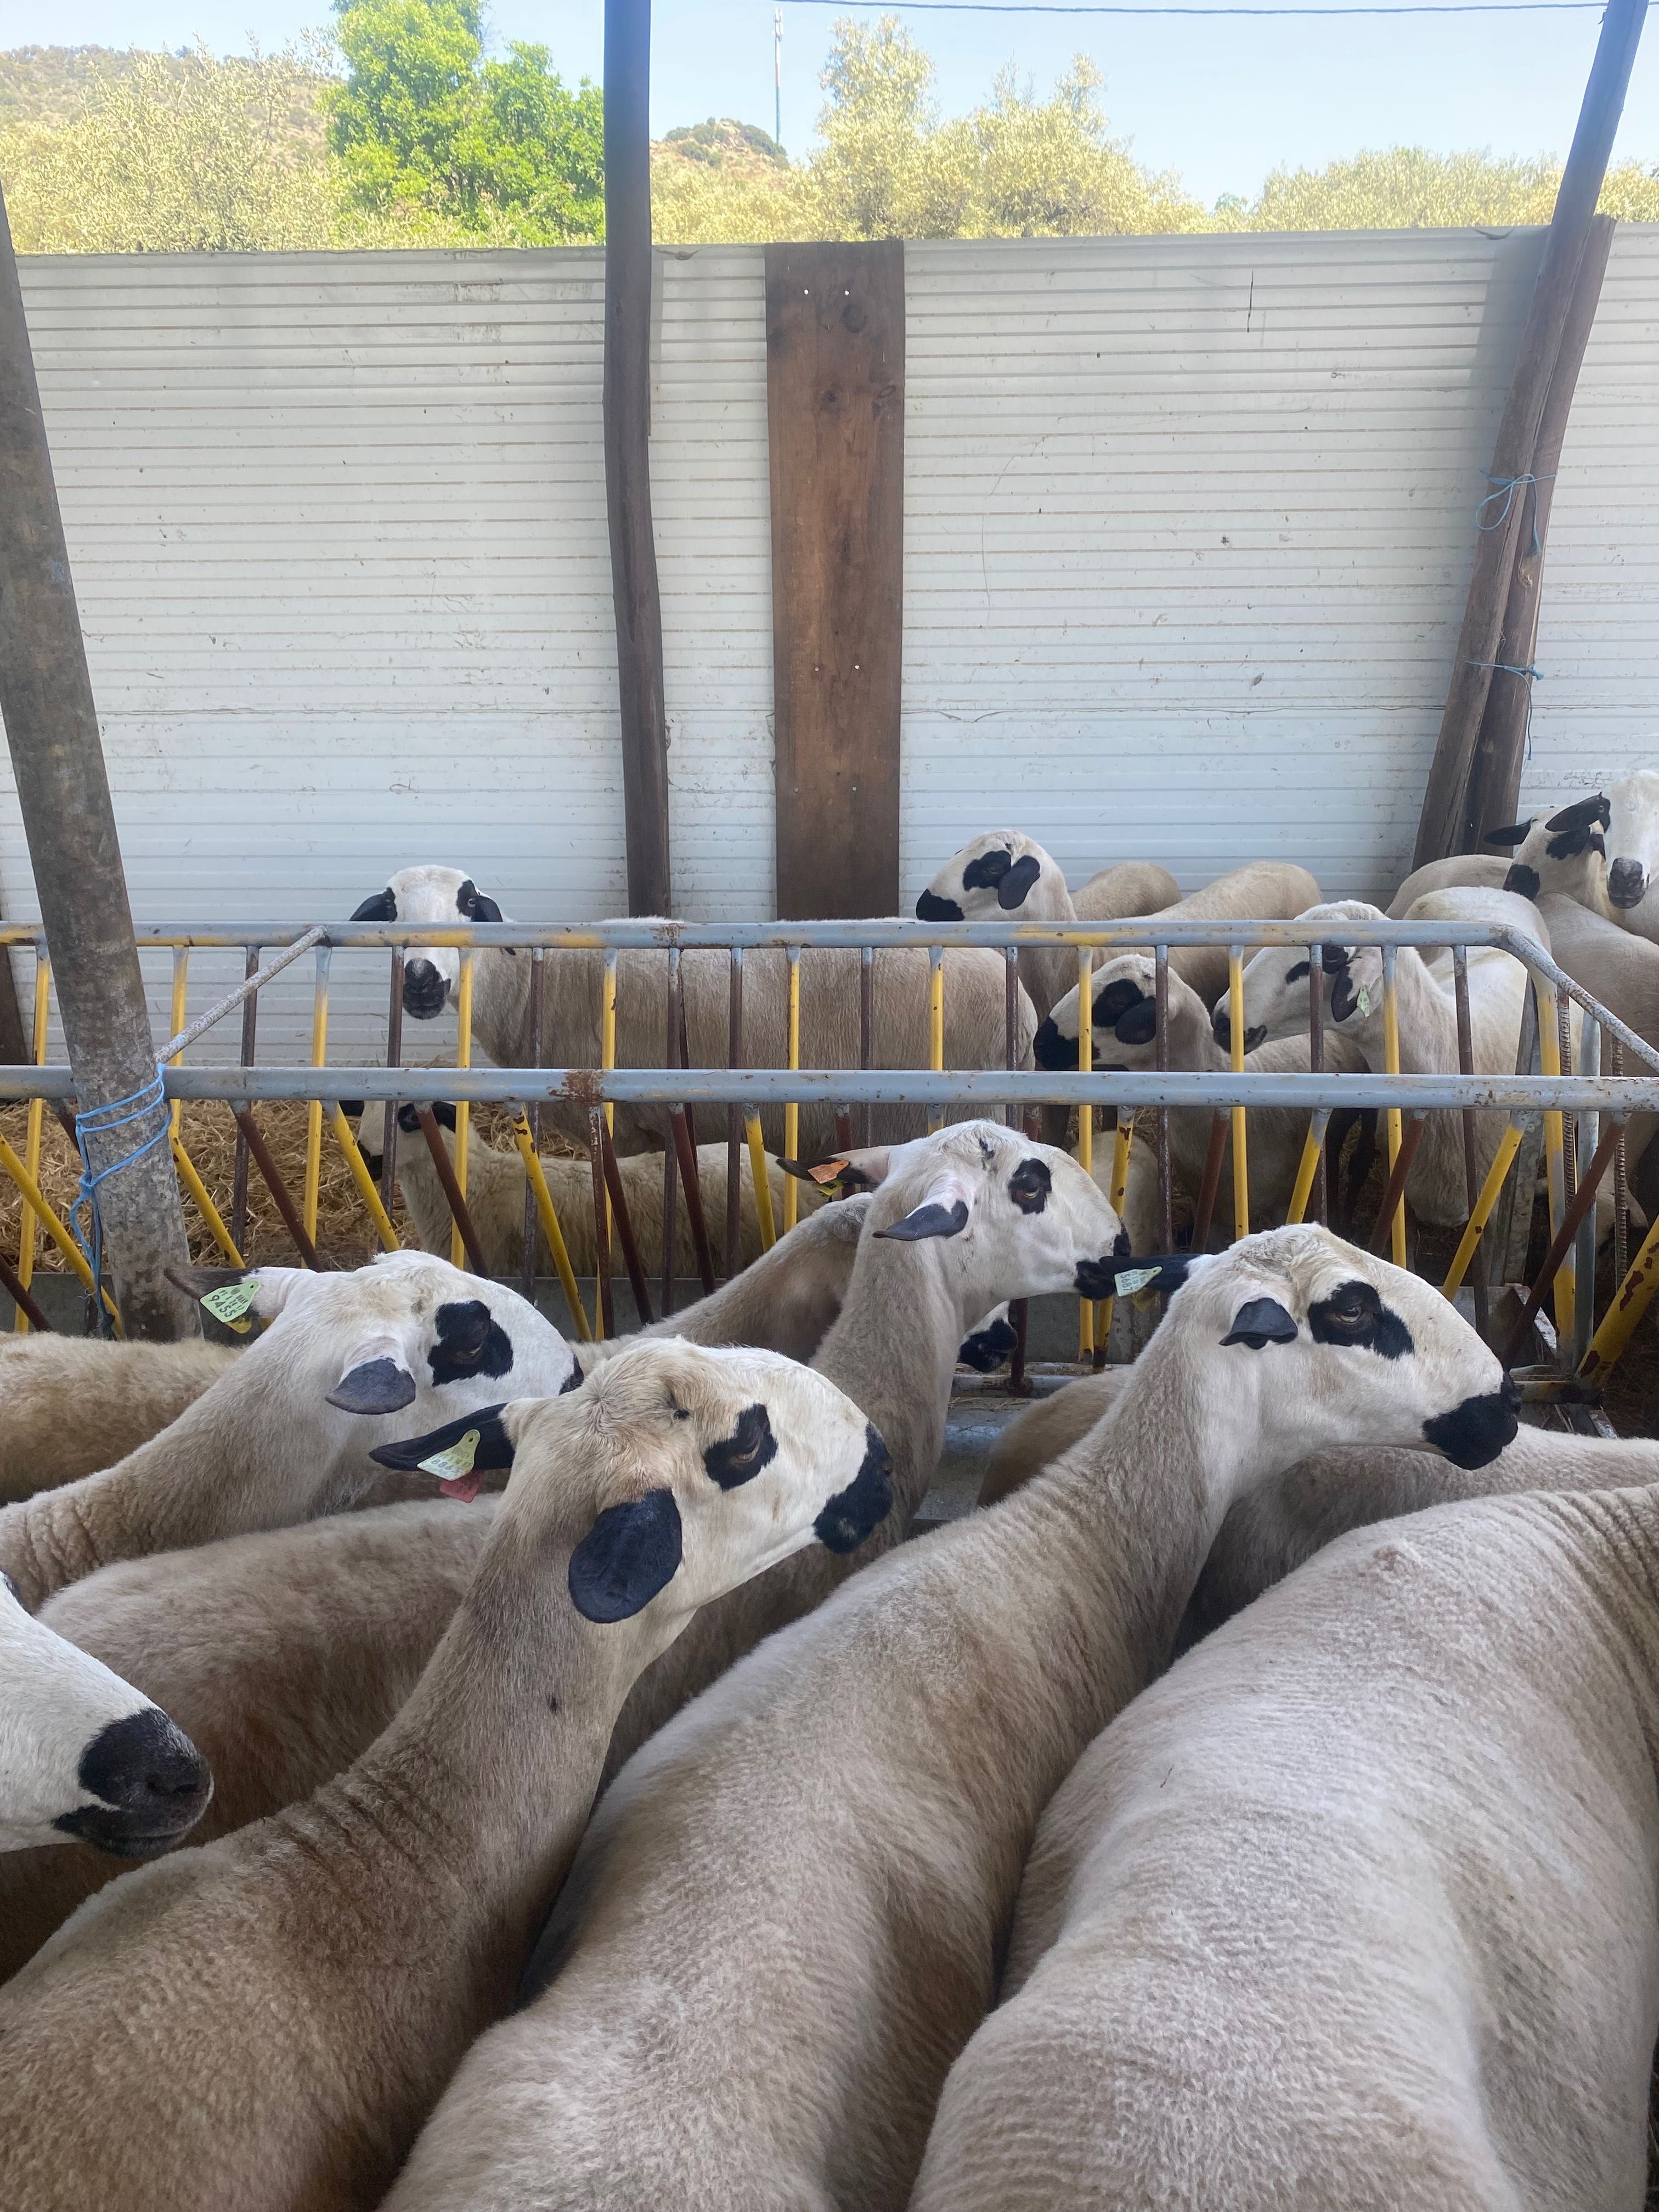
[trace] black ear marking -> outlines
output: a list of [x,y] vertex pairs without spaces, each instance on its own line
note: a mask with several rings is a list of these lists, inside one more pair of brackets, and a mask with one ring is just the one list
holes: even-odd
[[1014,1204],[1024,1212],[1030,1214],[1040,1213],[1044,1210],[1052,1189],[1052,1172],[1046,1162],[1031,1156],[1023,1160],[1010,1178],[1007,1188]]
[[1103,987],[1093,999],[1092,1015],[1096,1027],[1115,1028],[1131,1008],[1141,1003],[1156,1004],[1147,1000],[1139,986],[1130,979],[1121,977]]
[[515,1448],[500,1419],[506,1401],[497,1404],[477,1408],[428,1432],[378,1447],[368,1455],[377,1464],[399,1471],[417,1471],[422,1462],[455,1444],[470,1431],[477,1430],[479,1437],[473,1460],[474,1470],[493,1471],[512,1467]]
[[437,1341],[428,1356],[434,1384],[441,1385],[480,1375],[496,1377],[510,1372],[514,1358],[512,1341],[482,1299],[447,1302],[436,1311]]
[[1594,824],[1606,830],[1610,824],[1610,802],[1605,795],[1597,793],[1590,797],[1566,806],[1548,818],[1545,826],[1550,831],[1588,830]]
[[605,1509],[572,1554],[567,1579],[573,1601],[584,1618],[599,1624],[612,1623],[637,1614],[665,1587],[678,1570],[683,1556],[683,1528],[678,1508],[670,1491],[655,1489],[641,1498]]
[[969,1209],[965,1200],[958,1199],[948,1208],[938,1201],[923,1204],[890,1226],[873,1232],[877,1237],[902,1241],[916,1241],[957,1237],[967,1227]]
[[395,894],[388,888],[363,901],[349,917],[352,921],[390,923],[398,919]]
[[1130,1007],[1114,1025],[1114,1034],[1118,1041],[1127,1045],[1142,1045],[1152,1042],[1157,1031],[1157,1010],[1155,1000],[1143,997],[1139,1003]]
[[1013,864],[1011,848],[994,848],[968,864],[963,872],[963,880],[964,890],[997,888]]
[[1521,822],[1491,830],[1484,833],[1482,842],[1493,845],[1512,849],[1522,842],[1530,832],[1532,823],[1529,818]]
[[1034,856],[1025,855],[1015,863],[1003,876],[997,887],[998,902],[1000,908],[1012,912],[1022,904],[1041,874],[1041,863]]
[[1541,880],[1538,872],[1528,865],[1514,862],[1507,872],[1502,888],[1506,891],[1530,899],[1535,899],[1540,892]]
[[924,890],[918,897],[915,910],[916,919],[924,921],[959,921],[965,919],[963,909],[956,901],[939,896],[930,890]]
[[327,1403],[341,1410],[358,1415],[376,1415],[397,1412],[411,1402],[417,1394],[414,1379],[405,1368],[387,1356],[362,1363],[349,1370],[325,1397]]
[[777,1446],[766,1404],[757,1401],[746,1407],[738,1417],[732,1436],[708,1445],[702,1455],[705,1468],[711,1479],[724,1490],[731,1490],[753,1479],[776,1455]]
[[1340,1024],[1348,1018],[1358,1007],[1358,988],[1353,982],[1348,969],[1346,966],[1338,972],[1333,986],[1331,1001],[1331,1010],[1334,1019]]
[[[1310,961],[1305,959],[1292,964],[1286,971],[1285,981],[1287,984],[1309,977],[1311,972]],[[1219,1019],[1219,1008],[1216,1018]]]
[[1223,1346],[1241,1344],[1254,1351],[1261,1351],[1269,1344],[1295,1341],[1299,1330],[1294,1318],[1279,1301],[1271,1297],[1260,1297],[1248,1302],[1236,1313],[1231,1330],[1221,1340]]

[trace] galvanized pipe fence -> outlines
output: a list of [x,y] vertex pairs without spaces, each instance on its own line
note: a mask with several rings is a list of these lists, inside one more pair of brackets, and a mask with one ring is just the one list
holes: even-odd
[[[523,1274],[532,1289],[538,1231],[549,1249],[579,1336],[611,1333],[611,1242],[619,1247],[642,1319],[653,1308],[612,1140],[617,1104],[665,1108],[662,1311],[673,1310],[677,1198],[681,1188],[703,1291],[715,1287],[714,1237],[702,1202],[694,1116],[720,1109],[728,1166],[720,1255],[727,1277],[739,1266],[740,1156],[748,1151],[763,1244],[795,1225],[797,1184],[786,1181],[781,1222],[774,1218],[759,1119],[762,1106],[782,1105],[784,1156],[795,1156],[801,1105],[830,1106],[839,1151],[864,1137],[872,1106],[923,1107],[932,1127],[965,1106],[1026,1125],[1042,1105],[1079,1108],[1079,1158],[1092,1172],[1093,1108],[1117,1110],[1109,1194],[1122,1206],[1135,1109],[1152,1109],[1161,1242],[1171,1242],[1170,1109],[1206,1109],[1213,1116],[1194,1242],[1207,1238],[1231,1137],[1232,1234],[1249,1232],[1249,1115],[1254,1109],[1292,1108],[1310,1119],[1287,1218],[1326,1218],[1329,1117],[1339,1108],[1382,1113],[1390,1173],[1373,1241],[1406,1264],[1406,1188],[1428,1113],[1462,1115],[1468,1223],[1443,1286],[1449,1297],[1468,1279],[1483,1334],[1501,1279],[1481,1245],[1502,1201],[1528,1227],[1540,1146],[1548,1195],[1551,1247],[1502,1352],[1513,1363],[1547,1297],[1553,1301],[1557,1376],[1534,1377],[1534,1395],[1587,1395],[1622,1352],[1659,1283],[1659,1223],[1630,1260],[1624,1130],[1632,1114],[1659,1114],[1659,1054],[1516,928],[1469,923],[1326,921],[1321,937],[1380,949],[1383,964],[1384,1069],[1334,1076],[1321,1073],[1326,1020],[1322,946],[1298,922],[1135,919],[1109,923],[855,921],[719,926],[620,921],[574,929],[509,923],[145,926],[138,945],[173,955],[172,1035],[158,1053],[180,1180],[226,1259],[241,1266],[250,1168],[265,1182],[305,1265],[323,1264],[315,1243],[324,1129],[330,1128],[380,1244],[394,1249],[399,1103],[410,1103],[451,1210],[453,1261],[482,1272],[485,1260],[466,1202],[469,1109],[483,1101],[513,1105],[514,1140],[526,1171]],[[42,1121],[48,1107],[72,1127],[70,1070],[47,1063],[52,965],[37,926],[0,924],[0,946],[33,947],[33,1066],[0,1068],[0,1102],[29,1102],[23,1156],[0,1137],[0,1167],[22,1194],[22,1232],[17,1259],[0,1273],[26,1328],[40,1229],[91,1291],[85,1255],[39,1189]],[[1243,979],[1246,955],[1267,945],[1301,948],[1309,958],[1310,1073],[1245,1072]],[[595,1310],[585,1310],[539,1156],[543,1104],[575,1104],[587,1117],[596,1254]],[[1019,1069],[1018,957],[1022,948],[1071,948],[1078,960],[1078,1073]],[[1091,979],[1097,960],[1128,950],[1153,954],[1156,1066],[1134,1071],[1094,1071]],[[1169,1067],[1169,954],[1191,945],[1228,950],[1229,1070]],[[1005,1066],[964,1070],[945,1067],[945,951],[968,946],[1000,951],[1005,965]],[[1458,1072],[1401,1073],[1395,961],[1401,946],[1451,950]],[[859,1067],[801,1065],[801,959],[824,948],[859,951]],[[386,1064],[328,1066],[330,979],[336,950],[389,954]],[[530,955],[528,1066],[472,1065],[474,959],[497,949]],[[928,963],[927,1068],[875,1068],[874,959],[884,947],[925,951]],[[1478,947],[1509,952],[1530,973],[1512,1074],[1474,1070],[1468,956]],[[568,951],[601,956],[599,1065],[545,1066],[545,956]],[[441,949],[457,953],[455,1066],[403,1067],[406,960]],[[635,950],[664,951],[663,1064],[647,1068],[616,1066],[617,956]],[[272,1065],[257,1061],[258,994],[310,951],[314,961],[309,1063]],[[679,966],[690,950],[725,952],[729,978],[726,1066],[690,1066]],[[781,951],[787,957],[787,1065],[744,1066],[744,954]],[[222,1218],[181,1139],[184,1101],[223,1101],[239,1129],[230,1222]],[[303,1187],[296,1201],[262,1138],[254,1108],[283,1100],[308,1107]],[[190,957],[197,950],[244,953],[243,981],[188,1019]],[[1616,1289],[1598,1326],[1593,1312],[1595,1197],[1613,1179]],[[240,1007],[240,1064],[184,1066],[183,1053]],[[372,1176],[341,1103],[383,1103],[380,1178]],[[1103,1358],[1111,1314],[1079,1302],[1079,1358]],[[1478,1175],[1476,1116],[1502,1113],[1507,1124],[1486,1176]],[[455,1107],[453,1158],[430,1108],[440,1099]],[[1583,1017],[1575,1069],[1570,1015]]]

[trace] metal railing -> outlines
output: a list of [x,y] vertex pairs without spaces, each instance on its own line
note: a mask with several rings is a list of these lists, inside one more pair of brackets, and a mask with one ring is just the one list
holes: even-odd
[[[1152,1109],[1159,1219],[1169,1243],[1173,1206],[1169,1115],[1196,1107],[1213,1115],[1194,1237],[1207,1238],[1224,1155],[1231,1144],[1233,1234],[1250,1228],[1249,1113],[1271,1107],[1306,1111],[1310,1123],[1286,1218],[1325,1217],[1329,1120],[1339,1107],[1383,1113],[1389,1174],[1375,1241],[1404,1264],[1408,1178],[1428,1113],[1462,1115],[1468,1224],[1443,1286],[1452,1295],[1468,1278],[1484,1334],[1492,1271],[1476,1259],[1505,1190],[1524,1176],[1541,1133],[1552,1237],[1525,1318],[1553,1293],[1562,1368],[1588,1383],[1615,1361],[1659,1284],[1659,1224],[1629,1266],[1622,1132],[1632,1113],[1659,1113],[1659,1054],[1516,928],[1471,923],[1322,921],[1319,937],[1382,950],[1385,1052],[1382,1072],[1323,1074],[1323,950],[1297,922],[1140,919],[1106,923],[779,922],[738,927],[621,921],[572,929],[512,923],[145,926],[139,945],[173,954],[172,1036],[160,1051],[173,1152],[184,1185],[225,1256],[241,1265],[250,1167],[265,1181],[306,1264],[320,1263],[315,1243],[324,1127],[331,1128],[379,1240],[392,1249],[398,1103],[411,1103],[451,1208],[453,1259],[482,1269],[483,1254],[466,1206],[468,1109],[479,1102],[510,1103],[526,1177],[524,1268],[532,1280],[538,1233],[547,1242],[580,1334],[611,1330],[611,1248],[617,1237],[642,1317],[652,1310],[615,1156],[614,1110],[618,1104],[665,1107],[662,1308],[672,1310],[677,1187],[680,1182],[704,1289],[715,1284],[712,1242],[702,1206],[692,1115],[703,1106],[726,1109],[727,1159],[725,1273],[738,1265],[739,1154],[749,1152],[763,1243],[775,1234],[758,1115],[781,1104],[785,1154],[794,1154],[801,1105],[830,1105],[841,1150],[873,1106],[920,1106],[936,1127],[948,1108],[974,1107],[1017,1121],[1043,1104],[1079,1108],[1079,1157],[1092,1170],[1092,1108],[1119,1109],[1109,1191],[1122,1205],[1134,1110]],[[37,1223],[89,1287],[84,1259],[38,1188],[43,1113],[73,1101],[70,1071],[46,1063],[52,969],[36,926],[0,924],[0,946],[34,946],[33,1066],[0,1069],[0,1100],[30,1102],[24,1157],[0,1139],[0,1166],[23,1194],[23,1228],[15,1275],[26,1294],[34,1270]],[[1310,1073],[1257,1074],[1244,1069],[1244,956],[1270,945],[1305,949],[1310,966]],[[592,1322],[582,1306],[539,1156],[541,1107],[551,1102],[587,1115],[598,1285]],[[1097,958],[1148,950],[1154,958],[1157,1066],[1135,1072],[1093,1071],[1091,977]],[[1169,1067],[1169,955],[1197,945],[1226,948],[1231,1066],[1224,1070]],[[1018,1069],[1019,951],[1058,945],[1078,957],[1078,1073]],[[1404,946],[1451,950],[1459,1071],[1400,1073],[1395,955]],[[1005,1066],[945,1068],[945,951],[967,946],[1000,952],[1005,965]],[[860,1066],[800,1066],[800,962],[819,948],[860,952]],[[331,956],[366,949],[390,955],[386,1065],[327,1066]],[[507,948],[531,955],[527,1066],[472,1066],[472,967],[477,954]],[[884,947],[924,951],[929,959],[927,1069],[874,1068],[874,955]],[[458,1048],[453,1067],[401,1066],[404,956],[430,949],[458,953]],[[1474,1069],[1467,959],[1479,947],[1509,952],[1531,974],[1512,1075]],[[567,951],[602,957],[598,1065],[544,1066],[545,956]],[[639,948],[665,952],[662,1065],[616,1066],[617,954]],[[309,951],[314,960],[310,1064],[258,1064],[258,994]],[[726,1066],[689,1065],[680,957],[690,950],[725,952],[729,976]],[[744,954],[781,951],[787,964],[787,1065],[744,1066]],[[219,1213],[180,1138],[184,1101],[223,1100],[239,1127],[230,1222]],[[255,1106],[296,1099],[308,1106],[303,1190],[296,1205],[260,1134]],[[1594,1199],[1609,1174],[1614,1181],[1617,1290],[1598,1328],[1593,1319]],[[242,983],[187,1021],[190,954],[230,949],[246,955]],[[238,1007],[242,1012],[240,1065],[185,1066],[182,1053]],[[378,1187],[340,1106],[346,1099],[386,1103]],[[1507,1127],[1485,1178],[1477,1175],[1476,1115],[1503,1113]],[[1101,1358],[1111,1316],[1080,1305],[1079,1356]],[[453,1161],[428,1109],[440,1097],[457,1109]],[[1577,1070],[1571,1065],[1570,1016],[1576,1005],[1583,1022]],[[794,1225],[796,1185],[786,1182],[781,1231]],[[1530,1222],[1530,1182],[1518,1200]]]

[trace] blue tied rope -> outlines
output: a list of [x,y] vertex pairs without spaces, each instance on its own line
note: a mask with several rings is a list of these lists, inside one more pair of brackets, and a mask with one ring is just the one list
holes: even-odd
[[[109,1333],[102,1289],[102,1229],[98,1188],[111,1176],[139,1160],[170,1136],[169,1119],[145,1140],[94,1171],[88,1150],[88,1135],[106,1135],[146,1119],[155,1111],[167,1109],[162,1073],[158,1063],[155,1077],[138,1091],[76,1115],[76,1139],[82,1170],[70,1213],[70,1224],[92,1272],[94,1319],[101,1334]],[[83,1205],[90,1208],[90,1243],[82,1231],[79,1217]]]
[[1528,684],[1526,717],[1523,730],[1523,759],[1529,763],[1532,757],[1531,725],[1534,699],[1531,685],[1534,680],[1541,680],[1542,672],[1532,663],[1522,665],[1491,661],[1470,660],[1465,665],[1492,669],[1495,672],[1510,673],[1525,681]]
[[[1475,509],[1477,528],[1484,533],[1501,529],[1507,523],[1517,489],[1531,486],[1535,489],[1542,481],[1553,481],[1555,472],[1549,472],[1542,478],[1530,471],[1508,477],[1483,471],[1483,476],[1492,488]],[[1541,551],[1534,507],[1532,529],[1531,557],[1536,558]],[[1496,517],[1490,521],[1481,520],[1484,512],[1501,496],[1504,504]]]

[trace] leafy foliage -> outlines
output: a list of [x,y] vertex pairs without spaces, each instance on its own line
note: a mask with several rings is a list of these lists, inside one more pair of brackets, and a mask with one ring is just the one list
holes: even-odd
[[[1545,224],[1550,221],[1561,172],[1559,164],[1547,158],[1496,157],[1487,149],[1440,155],[1420,148],[1400,147],[1364,152],[1319,170],[1273,171],[1253,206],[1234,202],[1216,210],[1216,228],[1278,231]],[[1626,220],[1659,220],[1659,175],[1632,161],[1609,172],[1601,200],[1601,208]]]

